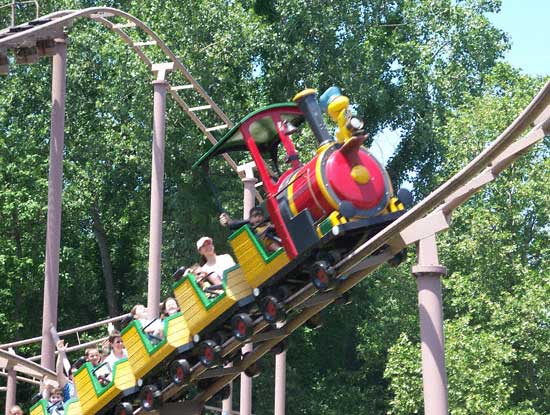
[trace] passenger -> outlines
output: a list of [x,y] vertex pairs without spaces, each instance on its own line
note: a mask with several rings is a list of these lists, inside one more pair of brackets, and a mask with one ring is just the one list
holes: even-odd
[[19,405],[13,405],[9,412],[9,415],[24,415],[23,411]]
[[106,359],[109,354],[110,354],[111,350],[110,344],[109,342],[109,338],[106,338],[101,344],[100,349],[99,347],[101,357],[100,360],[102,363],[105,362]]
[[150,320],[147,309],[143,304],[137,304],[132,308],[131,313],[134,319],[138,320],[141,324],[144,332],[149,335],[152,340],[161,341],[164,335],[163,325],[159,319]]
[[[63,402],[67,401],[76,395],[76,389],[74,383],[74,374],[80,366],[76,367],[76,363],[71,366],[67,358],[66,353],[68,347],[63,340],[59,340],[56,345],[58,352],[58,354],[56,366],[57,378],[59,385],[62,390],[63,394]],[[65,374],[65,363],[69,366],[68,375]],[[80,359],[78,362],[81,363]]]
[[[199,264],[193,264],[190,268],[186,270],[185,274],[192,273],[195,277],[198,284],[202,290],[209,299],[214,298],[223,293],[223,287],[221,281],[218,276],[213,273],[209,274],[202,269]],[[219,284],[212,284],[212,281],[219,282]]]
[[232,220],[229,215],[225,212],[220,215],[219,220],[221,225],[227,227],[232,230],[236,230],[248,223],[254,232],[258,240],[260,240],[267,252],[274,252],[282,246],[280,238],[276,234],[273,224],[267,219],[266,219],[262,208],[258,207],[254,207],[249,211],[249,220]]
[[170,316],[180,311],[180,309],[176,299],[172,297],[169,297],[165,299],[166,300],[162,303],[161,310],[161,320],[164,320],[165,318]]
[[53,388],[50,393],[48,407],[48,413],[54,415],[60,415],[64,413],[63,402],[63,391],[59,388]]
[[[114,368],[116,362],[120,360],[129,357],[123,343],[123,341],[120,332],[113,330],[108,338],[111,352],[106,358],[105,361],[109,366],[110,371],[112,372]],[[106,379],[110,382],[112,379],[110,373]]]
[[236,265],[234,259],[228,254],[216,255],[213,240],[209,237],[201,237],[196,244],[198,250],[201,255],[201,260],[200,265],[203,271],[207,273],[208,280],[214,285],[218,285],[222,283],[224,271]]
[[94,368],[98,366],[99,365],[101,361],[101,357],[99,351],[96,347],[91,347],[93,348],[86,348],[85,353],[86,361],[90,362]]

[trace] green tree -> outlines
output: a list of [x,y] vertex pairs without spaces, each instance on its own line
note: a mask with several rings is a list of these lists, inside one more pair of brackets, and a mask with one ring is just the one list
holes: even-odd
[[[455,212],[452,229],[440,238],[441,260],[450,270],[450,274],[444,281],[446,355],[449,381],[450,411],[457,414],[548,414],[548,350],[549,268],[547,247],[549,211],[549,143],[548,139],[519,160],[494,183]],[[470,97],[445,127],[436,131],[445,143],[447,158],[436,178],[442,181],[479,152],[506,127],[527,103],[541,85],[541,81],[522,75],[505,65],[499,65],[488,79],[486,92],[479,98]],[[390,350],[385,376],[393,393],[391,404],[393,414],[417,413],[422,411],[419,344],[416,334],[404,332]]]

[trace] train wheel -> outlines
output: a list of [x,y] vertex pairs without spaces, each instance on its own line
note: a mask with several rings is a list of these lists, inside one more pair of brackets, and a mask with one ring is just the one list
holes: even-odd
[[214,399],[224,400],[229,398],[229,397],[231,393],[231,389],[230,385],[225,385],[223,388],[214,395]]
[[159,392],[157,387],[153,385],[147,385],[141,390],[139,398],[140,406],[143,411],[148,412],[155,410],[157,407],[157,398],[160,392]]
[[199,358],[202,364],[206,367],[211,367],[215,365],[219,361],[220,357],[221,347],[212,340],[205,340],[200,344],[199,351]]
[[310,270],[310,275],[313,283],[318,290],[322,291],[328,289],[334,285],[335,270],[330,265],[327,261],[322,260],[320,261],[316,261],[312,266]]
[[172,362],[169,367],[169,373],[173,383],[177,385],[183,384],[188,378],[191,373],[191,368],[189,362],[185,359],[179,359]]
[[289,339],[285,338],[271,349],[271,353],[275,354],[276,355],[284,352],[288,350],[289,344],[288,340]]
[[116,406],[114,414],[117,415],[132,415],[133,413],[133,408],[131,404],[127,402],[124,402],[120,403]]
[[284,322],[286,318],[286,313],[283,304],[276,299],[275,297],[271,296],[266,296],[262,301],[261,308],[262,314],[264,318],[269,324],[274,325],[280,322]]
[[254,323],[250,316],[246,313],[241,313],[234,316],[231,320],[231,325],[233,334],[238,341],[243,341],[249,338],[253,333]]

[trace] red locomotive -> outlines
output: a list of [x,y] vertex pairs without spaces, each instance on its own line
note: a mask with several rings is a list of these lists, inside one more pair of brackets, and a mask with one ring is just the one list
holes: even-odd
[[[282,276],[302,263],[314,264],[320,258],[333,260],[404,213],[405,206],[395,195],[388,175],[382,164],[362,145],[367,138],[362,129],[364,123],[353,114],[348,100],[337,88],[332,87],[321,98],[324,111],[339,125],[334,139],[324,122],[321,106],[317,100],[315,90],[307,89],[296,95],[293,103],[275,104],[251,113],[235,126],[194,165],[198,165],[219,154],[236,151],[249,151],[254,161],[265,191],[265,207],[278,234],[290,263],[274,276]],[[291,137],[308,124],[319,144],[316,156],[305,164],[300,161]],[[285,152],[285,161],[290,167],[281,174],[279,167],[279,149]],[[318,267],[309,267],[313,278],[318,272]],[[406,190],[399,194],[402,199],[410,198]],[[280,278],[272,278],[271,284]]]

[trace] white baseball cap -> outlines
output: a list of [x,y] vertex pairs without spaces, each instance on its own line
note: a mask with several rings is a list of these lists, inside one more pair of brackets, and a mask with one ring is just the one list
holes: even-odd
[[197,250],[201,250],[200,249],[204,244],[207,241],[213,242],[212,238],[204,236],[200,238],[196,243]]

